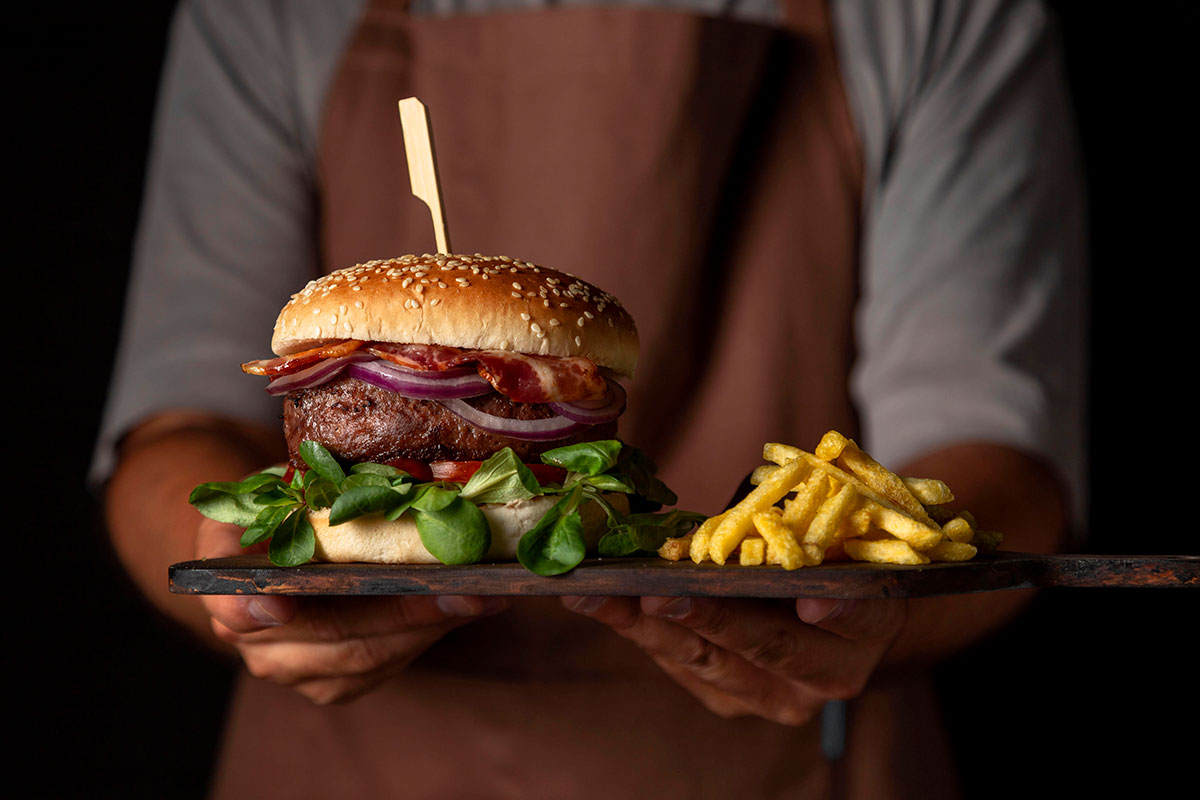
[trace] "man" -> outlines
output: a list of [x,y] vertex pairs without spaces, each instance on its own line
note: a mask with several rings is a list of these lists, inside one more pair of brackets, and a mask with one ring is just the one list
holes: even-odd
[[[502,253],[576,272],[620,297],[640,324],[644,351],[621,436],[652,453],[685,508],[717,512],[769,439],[811,447],[827,428],[848,432],[899,472],[939,477],[1014,550],[1051,550],[1061,542],[1079,505],[1080,204],[1073,144],[1053,38],[1041,7],[1029,2],[870,4],[863,1],[736,3],[719,15],[581,4],[522,12],[379,2],[258,7],[216,2],[184,4],[172,39],[123,349],[95,475],[106,484],[113,540],[126,565],[158,606],[244,662],[215,786],[217,796],[363,794],[573,796],[608,794],[825,796],[836,788],[862,798],[952,793],[952,770],[921,669],[1007,621],[1025,598],[1008,593],[901,602],[594,599],[170,597],[160,587],[168,563],[238,553],[238,530],[200,519],[185,501],[197,482],[235,478],[281,459],[276,407],[235,365],[251,358],[285,297],[320,271],[431,246],[428,215],[409,195],[394,101],[415,93],[431,107],[453,240],[473,252]],[[844,783],[820,754],[820,713],[829,700],[849,700]]]

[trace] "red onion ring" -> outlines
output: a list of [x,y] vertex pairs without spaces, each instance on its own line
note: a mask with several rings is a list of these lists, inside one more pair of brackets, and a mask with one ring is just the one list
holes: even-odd
[[351,364],[346,371],[348,375],[381,388],[409,398],[439,400],[479,396],[494,391],[493,387],[472,368],[432,372],[407,369],[382,360]]
[[624,388],[614,380],[604,377],[609,389],[601,400],[593,401],[571,402],[549,402],[550,408],[560,415],[574,421],[593,425],[611,421],[619,417],[625,409],[627,396]]
[[373,359],[373,355],[355,352],[341,357],[326,359],[302,370],[272,379],[265,390],[272,395],[280,395],[292,391],[310,388],[328,381],[334,377],[350,364]]
[[481,411],[459,399],[451,399],[438,401],[449,410],[470,424],[492,433],[530,441],[545,441],[565,438],[590,426],[559,416],[537,420],[522,420],[499,417]]

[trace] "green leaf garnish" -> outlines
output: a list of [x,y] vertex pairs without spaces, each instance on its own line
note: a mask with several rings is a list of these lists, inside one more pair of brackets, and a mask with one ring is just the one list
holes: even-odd
[[261,513],[250,526],[246,527],[240,540],[241,547],[248,547],[270,538],[287,517],[292,513],[295,507],[281,507],[271,508]]
[[542,493],[542,488],[531,470],[518,459],[511,448],[505,447],[484,461],[463,487],[459,495],[476,503],[496,503],[501,504],[517,500],[529,499]]
[[601,440],[589,442],[579,443],[546,451],[540,457],[544,463],[564,468],[571,472],[586,476],[595,476],[607,471],[616,465],[618,456],[622,449],[622,443],[618,440]]
[[304,440],[300,445],[298,449],[300,456],[308,466],[320,476],[338,485],[346,478],[345,474],[340,464],[325,447],[313,440]]
[[351,471],[354,475],[361,474],[365,474],[378,475],[390,479],[409,477],[408,473],[393,466],[368,462],[355,464],[351,467]]
[[303,509],[297,509],[286,518],[276,529],[270,540],[269,555],[271,562],[279,566],[298,566],[311,560],[315,551],[315,532]]
[[335,526],[368,514],[379,512],[386,512],[403,501],[405,497],[388,486],[375,486],[366,485],[353,487],[340,494],[330,507],[329,524]]
[[263,509],[255,503],[256,494],[252,491],[242,491],[242,485],[234,483],[206,483],[195,487],[189,497],[189,502],[205,516],[220,522],[246,527],[254,522]]
[[484,513],[472,503],[454,494],[448,504],[434,510],[421,510],[414,506],[412,512],[421,541],[428,551],[444,564],[467,564],[476,563],[485,557],[491,545],[491,531]]
[[547,511],[535,526],[523,535],[518,544],[517,555],[521,564],[536,574],[546,576],[558,575],[570,571],[582,561],[586,554],[586,545],[581,516],[576,509],[583,493],[579,487],[566,495]]
[[603,492],[634,493],[631,485],[617,476],[612,474],[602,474],[593,476],[581,477],[579,482]]

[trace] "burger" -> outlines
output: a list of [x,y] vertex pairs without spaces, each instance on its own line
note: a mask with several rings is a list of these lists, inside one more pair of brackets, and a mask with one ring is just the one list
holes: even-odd
[[695,519],[685,512],[654,513],[675,501],[644,454],[617,439],[617,424],[627,402],[622,382],[632,376],[638,359],[638,335],[633,319],[614,296],[572,275],[505,256],[438,254],[373,261],[332,272],[294,294],[278,315],[271,344],[275,357],[243,363],[243,372],[267,378],[266,392],[281,398],[288,463],[233,484],[203,484],[190,500],[203,514],[245,526],[244,545],[268,541],[272,562],[292,565],[310,560],[400,563],[466,563],[517,559],[536,572],[550,575],[574,567],[589,550],[614,555],[649,549]]

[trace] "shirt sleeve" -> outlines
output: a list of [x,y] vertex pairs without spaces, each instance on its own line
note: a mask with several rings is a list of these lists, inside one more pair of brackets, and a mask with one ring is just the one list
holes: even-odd
[[985,440],[1011,445],[1044,458],[1059,471],[1069,487],[1077,521],[1084,510],[1085,222],[1083,180],[1069,98],[1053,23],[1040,3],[1023,0],[972,0],[893,3],[845,0],[834,5],[838,45],[849,98],[866,154],[862,295],[855,328],[860,353],[851,384],[861,415],[864,443],[881,462],[899,464],[949,443]]
[[[240,363],[269,355],[270,332],[279,308],[318,271],[314,162],[317,110],[329,77],[359,4],[309,2],[293,5],[218,1],[182,3],[173,20],[154,123],[153,139],[117,358],[89,476],[93,489],[103,483],[113,468],[115,448],[123,434],[153,413],[168,409],[189,409],[268,424],[279,417],[279,402],[239,369]],[[305,14],[320,24],[296,26],[292,17]],[[305,32],[325,31],[316,39]]]

